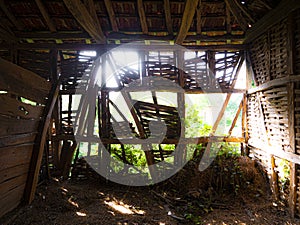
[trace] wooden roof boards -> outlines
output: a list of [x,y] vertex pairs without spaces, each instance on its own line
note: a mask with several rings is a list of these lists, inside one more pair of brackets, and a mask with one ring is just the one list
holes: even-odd
[[78,0],[74,1],[66,0],[0,0],[0,17],[1,25],[5,24],[6,29],[0,29],[0,42],[5,43],[11,40],[6,37],[5,31],[9,30],[13,40],[19,44],[34,43],[52,44],[56,43],[81,44],[85,43],[98,44],[121,44],[137,40],[163,40],[187,46],[199,46],[232,44],[239,45],[243,43],[245,32],[265,15],[274,9],[279,4],[279,0],[201,0],[197,1],[183,0],[129,0],[125,1],[117,0]]

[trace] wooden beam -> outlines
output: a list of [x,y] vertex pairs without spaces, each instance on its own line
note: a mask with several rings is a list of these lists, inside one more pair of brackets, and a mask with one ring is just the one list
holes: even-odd
[[[250,147],[255,148],[265,153],[267,154],[265,155],[270,155],[270,149],[272,154],[272,155],[279,158],[284,159],[290,162],[300,165],[300,158],[298,154],[290,153],[292,152],[287,152],[280,150],[277,149],[271,146],[265,146],[261,143],[260,143],[255,140],[249,139],[249,143],[248,143]],[[253,148],[252,151],[255,151]]]
[[229,7],[226,7],[226,30],[228,34],[231,34],[232,29],[231,24],[231,13]]
[[187,35],[189,29],[192,23],[193,19],[199,0],[186,0],[185,7],[185,8],[181,22],[180,29],[176,39],[176,44],[182,44]]
[[256,22],[255,21],[245,8],[243,7],[239,1],[235,0],[234,0],[239,9],[245,14],[252,23]]
[[[50,43],[16,43],[13,47],[19,50],[47,50],[51,49],[80,51],[81,50],[94,50],[102,52],[108,51],[114,48],[120,46],[115,44],[94,44],[72,43],[73,44],[65,43],[60,44]],[[248,46],[243,44],[232,44],[230,45],[186,45],[185,47],[190,50],[213,50],[217,51],[234,50],[244,50],[248,48]],[[152,44],[147,46],[143,45],[135,45],[134,48],[137,50],[148,50],[150,51],[154,49],[166,50],[170,51],[174,50],[174,45],[164,45]],[[12,46],[8,45],[5,43],[0,43],[0,50],[8,50],[12,49]],[[127,46],[123,46],[123,48],[128,48],[132,49],[133,48],[132,44]]]
[[[295,27],[294,23],[295,13],[292,11],[288,17],[287,23],[287,47],[286,45],[287,53],[287,68],[289,76],[293,75],[295,71],[295,57],[296,53],[295,42]],[[295,132],[295,89],[296,83],[290,83],[287,85],[288,95],[288,121],[289,141],[289,145],[292,153],[297,153],[296,149]],[[298,184],[297,171],[297,166],[294,162],[290,162],[290,192],[288,202],[290,211],[293,218],[296,214],[297,200],[297,188]]]
[[199,0],[198,6],[197,9],[197,26],[196,24],[197,28],[196,28],[197,30],[197,34],[201,35],[202,27],[201,11],[202,2],[201,1],[203,0]]
[[5,40],[7,42],[17,42],[18,40],[15,36],[8,28],[9,27],[5,27],[1,26],[4,24],[1,24],[0,27],[0,39]]
[[230,99],[231,95],[231,93],[228,93],[226,96],[226,98],[219,113],[217,118],[212,128],[212,135],[214,135],[221,120],[224,114]]
[[232,131],[234,128],[236,124],[238,118],[243,107],[243,98],[240,103],[237,111],[233,120],[230,128],[228,133],[229,135],[230,137],[232,133]]
[[[45,40],[68,39],[76,39],[80,40],[90,38],[89,34],[85,32],[58,32],[54,33],[46,32],[15,32],[16,36],[21,39]],[[125,42],[132,41],[153,40],[159,40],[168,42],[173,40],[173,36],[169,35],[159,36],[160,35],[141,34],[143,33],[130,34],[123,32],[111,32],[106,36],[107,40],[120,40]],[[216,41],[225,42],[229,39],[233,41],[238,41],[242,42],[245,38],[244,35],[237,35],[226,34],[222,35],[218,35],[214,36],[206,35],[187,35],[185,41],[196,41],[200,40],[204,42],[211,41]]]
[[173,35],[173,23],[172,21],[171,14],[170,4],[169,0],[164,0],[164,5],[165,19],[166,25],[169,35]]
[[147,21],[144,9],[143,0],[137,0],[138,13],[139,15],[141,25],[142,29],[142,31],[144,34],[148,34],[148,28]]
[[[296,149],[295,144],[296,146],[295,137],[295,84],[290,82],[287,86],[288,95],[288,126],[289,136],[288,134],[289,140],[289,144],[291,152],[296,154]],[[289,202],[289,206],[291,213],[294,218],[296,210],[296,209],[297,185],[297,178],[296,173],[297,175],[296,167],[295,163],[291,162],[290,163],[290,187]]]
[[98,18],[95,22],[95,20],[91,14],[85,6],[80,0],[63,0],[66,6],[74,17],[78,22],[89,34],[97,43],[102,44],[106,43],[106,38],[99,23]]
[[274,87],[279,86],[285,85],[290,82],[295,82],[300,81],[300,79],[299,75],[292,75],[294,76],[285,77],[272,80],[259,86],[248,90],[248,94],[253,94],[253,93],[269,89]]
[[225,0],[226,5],[229,9],[239,24],[239,26],[243,29],[241,30],[246,31],[248,28],[248,23],[241,13],[241,12],[238,6],[234,0]]
[[17,29],[18,30],[22,30],[24,29],[24,25],[18,20],[16,18],[9,10],[7,7],[7,6],[4,1],[5,0],[0,0],[0,7],[4,13],[12,23]]
[[291,12],[299,8],[300,8],[300,1],[298,0],[284,0],[283,2],[282,0],[278,6],[263,17],[250,28],[246,33],[246,38],[244,43],[248,43],[254,40],[258,37],[264,33],[273,25],[277,23],[282,20],[282,19],[287,17]]
[[114,11],[111,0],[104,0],[105,6],[109,16],[109,18],[111,25],[113,31],[117,32],[119,31],[118,26],[116,21],[116,17]]
[[[212,142],[232,142],[241,143],[245,141],[246,140],[242,137],[235,137],[215,136],[203,136],[205,137],[184,138],[180,139],[180,145],[181,144],[196,144]],[[94,143],[111,144],[143,144],[145,143],[145,139],[120,139],[100,138],[96,136],[90,137],[84,136],[80,136],[76,135],[76,141],[81,142],[90,142]],[[178,144],[179,140],[177,139],[164,139],[162,142],[160,138],[148,138],[148,143],[155,144]],[[75,139],[74,135],[58,135],[52,137],[52,140],[56,141],[61,140],[75,140]],[[300,159],[297,160],[300,162]]]
[[50,17],[45,7],[43,2],[40,0],[35,0],[36,3],[46,23],[49,28],[49,29],[51,32],[55,32],[57,31],[55,25],[54,26],[53,22]]
[[45,108],[44,113],[45,111],[43,118],[40,123],[39,129],[33,150],[29,171],[24,194],[24,198],[27,203],[31,203],[33,201],[35,192],[37,186],[40,169],[44,148],[46,142],[46,138],[51,118],[54,107],[59,94],[60,82],[59,80],[53,87],[49,95],[49,100]]

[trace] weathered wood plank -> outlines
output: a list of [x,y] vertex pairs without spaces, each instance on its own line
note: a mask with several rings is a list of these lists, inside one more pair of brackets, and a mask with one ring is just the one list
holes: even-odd
[[117,32],[119,31],[118,26],[116,21],[116,17],[114,11],[111,0],[104,0],[105,6],[109,16],[110,21],[112,28],[113,31]]
[[0,90],[9,91],[21,97],[24,97],[37,102],[41,103],[45,103],[45,98],[49,92],[51,86],[50,82],[49,82],[32,72],[14,64],[0,58]]
[[0,184],[0,199],[2,199],[7,193],[13,189],[18,187],[19,186],[24,186],[27,178],[27,173],[21,175],[16,177],[3,182],[3,183]]
[[169,35],[173,35],[173,24],[172,20],[171,15],[170,3],[169,0],[164,0],[164,4],[165,20],[166,25]]
[[35,143],[34,142],[37,132],[32,132],[34,133],[17,134],[8,136],[0,137],[0,147],[4,147],[16,145],[31,143]]
[[1,183],[8,180],[28,173],[29,165],[29,163],[25,164],[23,164],[1,170],[0,177],[0,183]]
[[0,95],[0,103],[1,107],[0,110],[0,114],[16,117],[18,117],[28,119],[39,119],[42,115],[44,107],[40,106],[34,106],[27,104],[24,103],[14,98],[12,98],[7,95]]
[[147,21],[144,8],[143,1],[144,0],[137,0],[137,4],[138,12],[140,20],[140,24],[141,24],[143,34],[148,34],[148,28]]
[[0,137],[9,136],[9,135],[18,134],[31,133],[36,131],[38,127],[39,121],[40,120],[24,119],[20,119],[4,116],[0,115],[0,125],[1,123],[0,132]]
[[[267,149],[262,143],[257,141],[257,139],[250,138],[249,141],[249,146],[252,147],[253,147],[260,151],[264,152],[264,154],[269,156],[270,154],[270,153],[269,149],[272,149],[272,155],[282,159],[284,159],[288,160],[288,161],[296,164],[300,164],[300,159],[299,155],[293,153],[287,152],[281,151],[283,150],[278,150],[269,146],[266,147],[268,147]],[[251,151],[253,151],[252,149]]]
[[243,31],[246,31],[248,27],[248,24],[246,20],[241,13],[235,1],[233,0],[225,0],[226,5],[229,9],[238,22]]
[[90,13],[85,6],[80,0],[63,0],[66,6],[78,22],[90,35],[96,42],[102,44],[106,43],[106,38],[99,23],[99,21],[94,21],[93,17],[90,14]]
[[0,161],[0,171],[1,171],[8,168],[23,164],[25,164],[29,163],[31,158],[33,146],[33,144],[23,144],[25,145],[12,146],[8,147],[4,147],[0,148],[0,156],[1,154]]
[[286,1],[281,1],[279,5],[268,13],[252,26],[246,33],[246,38],[244,42],[245,43],[249,43],[264,33],[273,25],[277,23],[284,18],[291,12],[299,8],[300,6],[300,1],[298,0],[284,0]]
[[4,215],[6,213],[12,210],[17,207],[20,203],[23,195],[25,185],[22,185],[12,190],[5,196],[1,199],[0,200],[0,217]]
[[192,23],[193,19],[199,0],[187,0],[185,3],[185,8],[181,22],[180,29],[176,39],[176,44],[182,44],[187,35],[188,31],[189,30]]
[[29,172],[28,177],[28,179],[26,183],[26,190],[24,194],[24,198],[29,204],[33,201],[36,188],[38,182],[38,178],[43,154],[46,141],[46,138],[53,110],[55,106],[56,102],[58,98],[60,85],[62,80],[58,80],[53,86],[48,96],[48,102],[46,106],[45,107],[43,119],[39,125],[38,130],[38,135],[35,141],[35,144],[32,153]]
[[49,14],[46,9],[45,6],[41,0],[35,0],[36,3],[45,21],[48,26],[50,31],[52,32],[56,32],[56,29],[54,24],[53,23],[53,22],[50,17]]
[[15,16],[11,13],[7,7],[7,5],[6,5],[4,0],[0,0],[0,7],[4,13],[9,19],[18,30],[23,30],[24,26],[19,19],[18,21]]

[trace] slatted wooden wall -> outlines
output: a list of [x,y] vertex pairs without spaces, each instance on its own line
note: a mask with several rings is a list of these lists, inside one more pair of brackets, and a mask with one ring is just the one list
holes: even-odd
[[[49,82],[34,73],[20,67],[7,61],[0,59],[0,125],[0,211],[0,217],[17,206],[21,201],[23,197],[29,170],[32,153],[39,125],[51,86]],[[23,103],[24,99],[30,100],[32,104]]]
[[247,117],[250,154],[261,161],[269,173],[272,189],[276,197],[281,198],[284,196],[278,191],[278,169],[279,161],[284,159],[289,161],[290,169],[290,174],[289,203],[291,211],[294,216],[300,216],[300,172],[299,168],[300,158],[300,81],[299,77],[300,67],[300,10],[296,10],[282,20],[270,27],[261,35],[250,44],[250,57],[254,74],[254,82],[258,87],[249,90],[248,97]]

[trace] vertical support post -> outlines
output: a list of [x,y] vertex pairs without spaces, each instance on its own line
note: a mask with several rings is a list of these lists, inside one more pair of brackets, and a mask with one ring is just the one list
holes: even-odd
[[[184,123],[185,117],[185,94],[181,92],[182,93],[177,93],[177,99],[178,111],[180,119],[180,132],[179,130],[180,137],[178,138],[185,138],[185,121]],[[178,83],[179,85],[183,90],[184,86],[184,60],[185,62],[184,55],[184,51],[180,50],[176,52],[177,60],[177,68],[179,68],[178,79]],[[185,161],[187,152],[186,151],[186,145],[181,144],[177,145],[176,150],[174,161],[175,165],[179,165],[179,166],[183,165],[184,161]]]
[[[289,76],[294,74],[295,70],[295,45],[294,22],[294,11],[288,16],[287,33],[287,47],[286,45],[287,53],[287,68]],[[295,83],[290,83],[287,85],[288,97],[288,118],[289,140],[289,144],[292,152],[296,154],[295,141],[295,101],[294,99],[295,95],[294,91],[295,87]],[[290,162],[290,185],[289,206],[292,217],[295,217],[296,213],[297,189],[297,166],[294,162]]]
[[[57,135],[61,134],[61,118],[60,114],[61,110],[61,100],[60,95],[59,95],[55,104],[53,111],[52,117],[54,121],[55,129],[55,134]],[[51,63],[50,70],[50,79],[53,83],[57,82],[59,78],[58,75],[57,71],[58,53],[59,53],[57,49],[51,49],[50,52],[51,61],[49,62]],[[60,154],[61,142],[58,140],[54,140],[56,141],[52,141],[51,147],[52,149],[52,153],[53,163],[56,168],[59,168]],[[59,60],[63,60],[62,58]]]
[[216,84],[215,79],[215,70],[216,72],[215,65],[215,52],[209,51],[207,51],[208,68],[209,80],[209,88],[214,88]]
[[271,174],[271,185],[274,196],[276,200],[279,199],[278,181],[278,175],[275,169],[276,167],[276,163],[274,155],[271,154],[270,157]]

